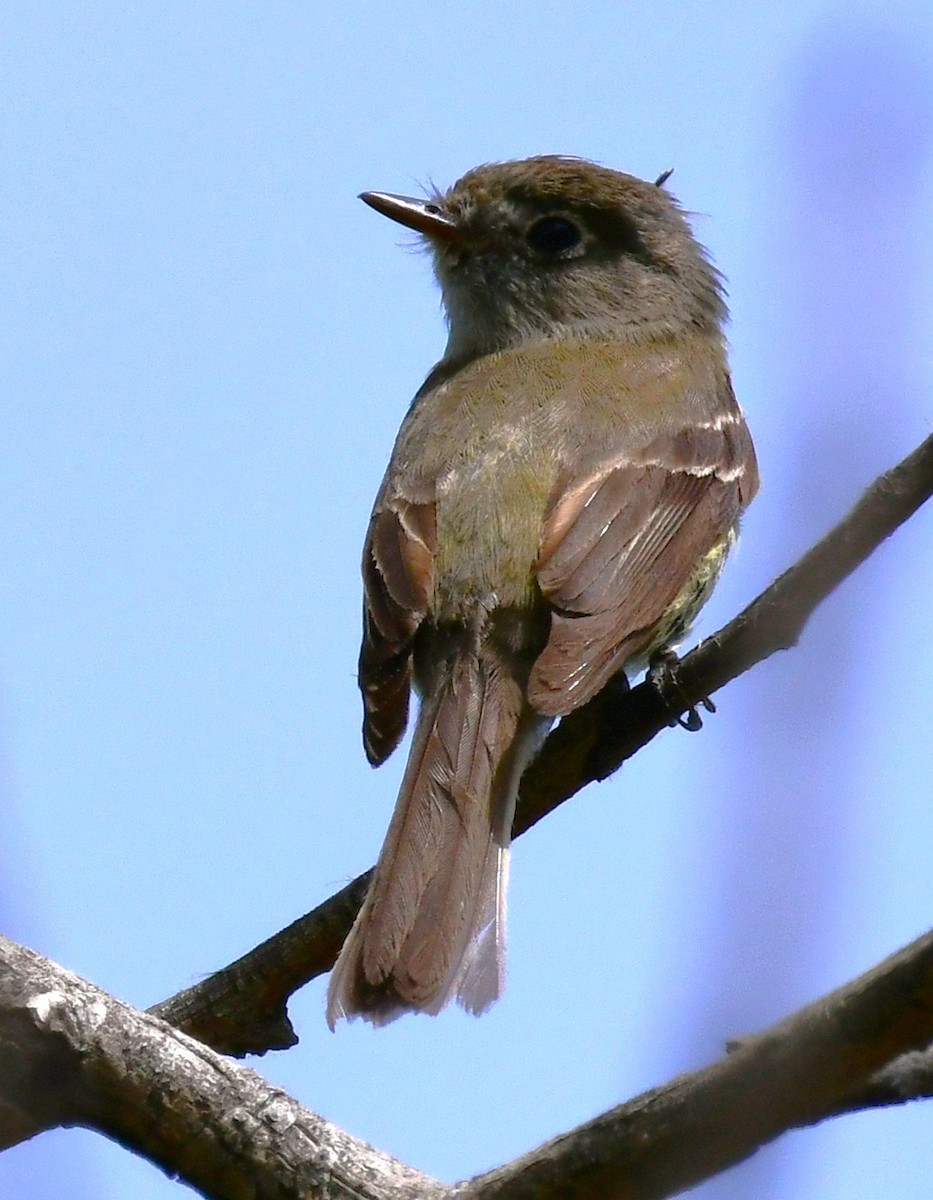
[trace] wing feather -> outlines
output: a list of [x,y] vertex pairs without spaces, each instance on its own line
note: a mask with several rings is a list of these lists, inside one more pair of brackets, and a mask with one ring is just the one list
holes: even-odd
[[362,570],[364,585],[363,639],[359,659],[359,682],[364,702],[363,740],[368,759],[375,766],[387,759],[401,739],[407,724],[412,671],[411,660],[413,640],[430,607],[434,581],[434,557],[436,549],[436,521],[434,501],[405,498],[388,480],[373,512],[364,546]]
[[656,437],[643,447],[629,447],[574,477],[567,471],[559,478],[548,506],[536,568],[539,588],[552,610],[550,636],[532,671],[527,694],[537,710],[548,715],[563,715],[590,699],[632,658],[651,649],[671,612],[684,607],[687,620],[693,591],[697,605],[714,579],[742,509],[757,489],[757,469],[751,442],[730,388],[723,393],[721,411]]

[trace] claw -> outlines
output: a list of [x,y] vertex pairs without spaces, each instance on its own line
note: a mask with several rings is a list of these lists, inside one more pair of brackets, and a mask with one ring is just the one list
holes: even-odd
[[[670,649],[660,651],[653,656],[649,664],[647,679],[659,693],[665,703],[672,706],[676,703],[682,703],[681,713],[669,723],[670,727],[677,725],[689,732],[697,732],[702,729],[703,721],[697,706],[688,704],[685,699],[678,677],[679,657]],[[708,713],[713,713],[717,710],[711,698],[704,697],[699,703]]]

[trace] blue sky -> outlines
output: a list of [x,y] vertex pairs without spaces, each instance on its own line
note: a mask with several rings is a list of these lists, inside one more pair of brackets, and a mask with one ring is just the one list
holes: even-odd
[[[409,192],[430,180],[445,186],[478,162],[544,152],[577,153],[652,179],[663,170],[730,283],[734,380],[758,443],[764,481],[738,552],[696,633],[714,630],[835,519],[874,475],[930,433],[933,329],[933,17],[927,4],[552,3],[438,4],[25,4],[12,0],[0,15],[2,235],[0,394],[0,908],[8,931],[129,1001],[146,1006],[224,964],[328,895],[374,860],[393,803],[403,758],[373,773],[361,753],[355,671],[359,623],[358,553],[373,494],[409,398],[443,347],[443,328],[426,258],[399,249],[400,232],[354,199],[364,188]],[[928,615],[933,605],[933,515],[921,512],[816,618],[798,648],[728,688],[700,736],[674,731],[520,841],[513,862],[509,992],[481,1022],[453,1012],[388,1027],[325,1029],[321,980],[292,1001],[301,1046],[254,1064],[323,1116],[425,1170],[450,1180],[490,1167],[663,1079],[716,1057],[726,1038],[757,1029],[864,968],[930,926],[932,910]],[[914,1106],[792,1135],[698,1195],[806,1200],[926,1199],[933,1163],[929,1109]],[[94,1135],[66,1130],[0,1156],[0,1197],[60,1197],[160,1199],[181,1187]]]

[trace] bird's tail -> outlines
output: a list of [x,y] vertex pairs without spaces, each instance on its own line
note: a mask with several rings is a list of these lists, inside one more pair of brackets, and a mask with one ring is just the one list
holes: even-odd
[[464,648],[443,671],[422,704],[399,797],[367,898],[334,966],[328,993],[327,1018],[332,1029],[339,1017],[360,1015],[380,1026],[409,1010],[437,1013],[453,996],[470,1012],[481,1013],[500,995],[504,981],[506,893],[510,836],[519,776],[535,747],[540,721],[527,706],[520,683],[496,662]]

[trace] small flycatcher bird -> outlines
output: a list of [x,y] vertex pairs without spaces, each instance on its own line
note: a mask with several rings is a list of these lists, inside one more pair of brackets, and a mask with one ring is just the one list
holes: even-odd
[[327,1021],[359,1015],[383,1025],[407,1010],[436,1013],[452,998],[478,1014],[499,996],[504,982],[505,910],[509,844],[519,778],[553,720],[592,699],[616,673],[641,665],[682,635],[717,580],[742,512],[759,487],[754,447],[731,388],[723,329],[727,314],[720,278],[667,188],[574,157],[544,156],[476,167],[445,193],[422,200],[372,191],[360,197],[373,208],[421,235],[432,253],[449,325],[447,350],[418,392],[403,423],[372,513],[363,553],[364,631],[359,665],[366,756],[377,766],[392,753],[405,731],[412,685],[422,698],[404,780],[368,895],[332,971]]

